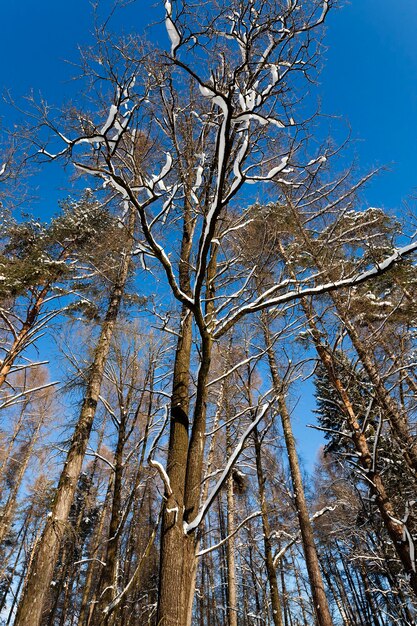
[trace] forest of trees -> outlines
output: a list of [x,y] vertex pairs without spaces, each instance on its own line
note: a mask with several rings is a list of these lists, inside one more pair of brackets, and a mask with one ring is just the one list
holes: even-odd
[[[363,205],[367,184],[378,172],[361,173],[347,158],[346,149],[327,136],[309,91],[321,68],[323,27],[336,2],[324,0],[211,0],[197,6],[190,0],[164,1],[154,19],[164,18],[170,50],[137,36],[122,37],[97,26],[95,43],[81,52],[82,86],[75,102],[58,109],[35,97],[26,100],[23,124],[4,132],[0,165],[0,624],[22,626],[411,626],[417,624],[417,513],[416,350],[417,290],[415,216]],[[61,166],[71,180],[72,194],[63,198],[50,220],[30,216],[31,172]],[[305,472],[293,429],[298,399],[314,410],[313,428],[325,437],[313,472]]]

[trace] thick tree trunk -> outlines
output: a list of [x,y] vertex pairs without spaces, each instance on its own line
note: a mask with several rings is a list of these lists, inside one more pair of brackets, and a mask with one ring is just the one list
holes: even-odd
[[[199,327],[201,339],[201,353],[191,434],[189,438],[189,388],[193,316],[185,306],[182,311],[181,336],[178,342],[174,368],[170,435],[167,465],[167,472],[170,482],[171,494],[166,493],[161,536],[160,575],[157,623],[161,626],[188,626],[191,620],[195,578],[197,563],[195,554],[197,542],[196,533],[184,534],[184,522],[189,523],[197,515],[200,502],[205,440],[207,389],[208,377],[211,363],[212,341],[199,312]],[[190,254],[190,235],[185,221],[184,228],[180,269],[180,284],[185,294],[190,292],[188,262]],[[208,290],[212,293],[213,287],[210,280],[215,268],[215,252],[208,268]],[[210,307],[206,312],[206,319],[210,317]]]
[[[166,493],[166,500],[163,512],[160,551],[160,571],[158,595],[157,623],[163,626],[173,626],[186,623],[188,600],[187,586],[190,582],[189,562],[186,563],[185,547],[186,539],[183,527],[185,481],[186,475],[189,438],[189,406],[190,360],[191,356],[193,316],[187,307],[183,306],[181,314],[181,334],[178,339],[174,365],[170,412],[171,416],[167,464],[167,474],[170,480],[171,494]],[[183,231],[179,271],[180,288],[186,293],[190,293],[189,261],[192,241],[192,223],[189,213],[190,209],[186,207]]]
[[104,370],[128,275],[135,223],[135,213],[131,209],[128,231],[129,240],[123,255],[117,278],[111,293],[109,305],[101,329],[87,383],[86,391],[79,418],[71,442],[64,468],[61,474],[51,512],[46,522],[45,528],[36,548],[19,605],[14,626],[39,626],[42,618],[43,607],[48,593],[59,551],[61,540],[65,532],[71,505],[73,501],[87,446],[96,411]]
[[174,369],[171,405],[171,420],[167,467],[167,472],[170,482],[172,494],[165,494],[167,498],[162,519],[160,558],[160,572],[157,623],[163,626],[174,626],[185,623],[188,600],[186,590],[188,580],[185,561],[185,538],[183,526],[184,494],[188,447],[189,409],[189,376],[192,335],[192,318],[187,308],[182,311],[182,334],[178,341]]

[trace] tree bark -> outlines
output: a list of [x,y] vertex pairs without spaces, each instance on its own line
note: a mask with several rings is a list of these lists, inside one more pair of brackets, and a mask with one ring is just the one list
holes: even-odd
[[33,557],[16,615],[15,626],[40,626],[43,608],[49,589],[58,555],[62,537],[68,523],[68,517],[75,493],[95,415],[105,367],[129,272],[130,256],[134,240],[135,212],[131,208],[128,229],[128,240],[111,294],[105,318],[102,325],[87,383],[86,390],[79,418],[73,435],[63,471],[62,471],[51,511]]
[[267,315],[263,315],[263,321],[264,335],[272,381],[277,399],[288,457],[291,477],[300,530],[315,612],[319,626],[333,626],[320,568],[319,561],[315,544],[313,530],[306,501],[295,441],[292,430],[291,419],[283,395],[282,383],[280,379],[272,345]]
[[[186,563],[185,546],[186,539],[183,527],[184,497],[189,439],[189,399],[190,365],[192,341],[192,326],[193,318],[189,309],[183,305],[181,315],[181,333],[178,339],[174,363],[173,382],[170,409],[170,430],[167,463],[167,474],[170,480],[171,494],[165,493],[166,499],[162,519],[160,553],[160,571],[158,597],[157,624],[161,626],[173,626],[185,624],[188,604],[188,594],[187,587],[190,583],[189,562]],[[190,207],[186,206],[184,221],[179,269],[179,282],[183,292],[190,293],[189,263],[192,240],[192,222],[190,216]]]
[[[235,511],[235,506],[233,477],[231,473],[227,480],[226,486],[227,494],[227,536],[231,536],[226,544],[227,566],[227,606],[228,626],[237,626],[238,622],[237,617],[237,599],[236,576],[235,551],[235,544],[234,537],[231,537],[235,527],[234,515]],[[227,425],[226,430],[227,447],[228,457],[231,453],[230,430],[230,425]]]
[[282,610],[277,581],[276,568],[274,567],[271,540],[271,531],[268,516],[268,511],[265,486],[265,478],[262,464],[261,449],[261,445],[257,428],[255,428],[253,433],[255,448],[255,455],[258,483],[259,497],[262,516],[263,538],[264,545],[265,561],[270,591],[270,595],[272,616],[274,626],[283,626],[282,617]]

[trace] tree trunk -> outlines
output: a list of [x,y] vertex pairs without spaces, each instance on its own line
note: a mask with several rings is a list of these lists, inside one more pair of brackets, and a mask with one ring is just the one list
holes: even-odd
[[[173,382],[170,410],[170,431],[166,472],[170,480],[171,494],[165,493],[166,498],[162,519],[160,553],[160,571],[158,595],[157,624],[161,626],[175,626],[181,624],[186,625],[188,601],[187,587],[190,583],[191,572],[186,573],[190,566],[185,554],[185,544],[187,539],[184,534],[183,524],[184,506],[184,497],[189,439],[189,403],[190,364],[192,341],[192,328],[193,318],[189,309],[183,305],[181,315],[181,334],[178,339],[174,363]],[[190,215],[191,208],[187,205],[185,209],[179,268],[179,284],[184,293],[190,294],[190,276],[189,263],[191,250],[193,225]]]
[[348,425],[352,434],[352,440],[356,450],[359,454],[359,461],[367,477],[367,482],[374,497],[375,502],[380,512],[382,519],[406,573],[411,587],[417,596],[417,575],[410,554],[408,543],[404,537],[404,525],[399,521],[385,488],[381,475],[376,471],[373,455],[370,450],[365,435],[362,431],[348,394],[337,375],[335,366],[330,348],[322,343],[322,337],[313,321],[311,306],[309,310],[305,310],[313,339],[317,352],[342,402]]
[[3,542],[9,531],[12,523],[18,495],[22,482],[31,458],[32,452],[37,442],[41,428],[43,424],[45,415],[39,421],[34,432],[31,437],[30,443],[25,451],[23,460],[20,461],[20,466],[13,482],[13,486],[6,503],[0,515],[0,544]]
[[282,609],[279,594],[276,572],[276,568],[274,567],[271,540],[271,531],[268,516],[268,510],[266,498],[265,479],[262,463],[261,452],[261,445],[257,428],[255,428],[253,436],[254,438],[256,464],[258,483],[259,497],[262,516],[263,538],[264,545],[265,561],[270,591],[271,606],[273,622],[274,626],[283,626],[282,617]]
[[[360,337],[348,314],[340,293],[335,291],[330,291],[329,296],[333,302],[340,318],[369,378],[373,385],[378,403],[384,411],[391,425],[392,430],[402,445],[404,459],[411,470],[415,479],[417,472],[417,442],[410,434],[406,417],[386,388],[369,350]],[[300,222],[300,218],[295,209],[293,209],[293,215],[297,224],[298,233],[321,275],[323,280],[332,281],[332,277],[318,255],[314,244],[306,230]],[[290,272],[294,275],[290,262],[289,264]],[[279,250],[283,253],[282,244]],[[283,258],[288,262],[284,253]]]
[[106,546],[104,554],[104,561],[105,565],[102,568],[98,588],[98,602],[94,605],[92,621],[93,626],[108,625],[113,618],[109,618],[104,615],[104,609],[109,605],[116,595],[118,590],[117,586],[118,584],[117,578],[119,565],[119,549],[121,529],[122,514],[122,494],[123,464],[123,451],[125,443],[125,438],[126,416],[123,416],[120,421],[118,432],[118,438],[114,462],[114,474],[113,489],[109,530],[106,542]]
[[[383,521],[406,573],[413,592],[417,594],[417,574],[411,559],[409,547],[404,535],[404,525],[398,519],[385,489],[381,475],[376,470],[373,455],[369,449],[367,440],[361,428],[348,394],[337,374],[331,349],[322,343],[322,334],[318,329],[314,320],[314,309],[303,297],[300,301],[307,320],[316,350],[342,402],[349,427],[352,433],[352,440],[359,455],[359,462],[363,468]],[[395,403],[385,388],[373,363],[371,358],[363,345],[353,325],[347,317],[338,294],[331,294],[340,317],[343,322],[366,371],[376,390],[381,404],[391,417],[390,422],[400,423],[403,430],[401,437],[403,442],[409,441],[409,436],[403,416],[399,414]],[[281,244],[279,244],[280,253],[287,263],[290,274],[295,280],[295,274]],[[311,243],[303,230],[302,234],[306,244]],[[413,468],[412,450],[411,455],[408,459],[408,464]],[[319,268],[324,271],[319,260],[314,259]],[[273,352],[269,349],[268,354],[273,356]],[[405,458],[410,450],[404,452]]]
[[314,608],[319,626],[333,626],[320,568],[319,561],[315,544],[313,530],[307,506],[295,442],[292,430],[291,419],[283,395],[282,383],[280,379],[271,340],[268,318],[265,314],[263,320],[264,334],[267,353],[272,380],[278,404],[287,452],[294,495],[306,563],[314,606]]
[[[235,550],[235,544],[234,537],[230,537],[226,545],[227,567],[227,606],[228,626],[237,626],[237,602],[236,579]],[[235,509],[234,492],[233,477],[231,473],[227,480],[226,486],[227,494],[227,536],[231,536],[234,531],[235,525],[234,517]],[[229,457],[231,453],[230,425],[226,425],[227,452]]]
[[15,336],[12,344],[1,364],[0,369],[0,388],[3,386],[10,371],[13,366],[16,359],[19,355],[32,340],[32,330],[35,325],[51,285],[49,281],[37,294],[34,302],[29,308],[24,321],[19,332]]
[[96,411],[105,366],[115,326],[119,312],[129,272],[130,256],[134,240],[135,212],[131,208],[128,229],[128,242],[120,264],[118,275],[113,287],[106,315],[102,325],[87,383],[86,391],[78,422],[75,429],[67,456],[64,468],[61,474],[52,508],[34,555],[19,605],[14,626],[39,626],[42,618],[43,607],[48,593],[60,547],[61,539],[68,523],[68,517],[75,493]]

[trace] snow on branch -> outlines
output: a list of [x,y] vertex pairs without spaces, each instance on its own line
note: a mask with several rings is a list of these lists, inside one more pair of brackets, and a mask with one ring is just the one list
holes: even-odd
[[343,288],[353,287],[366,281],[373,277],[381,275],[390,269],[398,262],[406,256],[411,254],[417,250],[417,240],[407,245],[397,249],[381,263],[376,263],[373,267],[354,276],[326,283],[312,287],[308,287],[304,288],[298,287],[277,297],[267,298],[267,291],[251,303],[243,306],[232,314],[227,316],[218,322],[217,329],[213,335],[216,340],[224,335],[234,324],[247,314],[270,308],[311,295],[320,295]]
[[8,398],[0,404],[0,410],[22,402],[24,398],[30,395],[30,394],[38,392],[59,384],[59,380],[51,383],[44,384],[40,386],[28,389]]
[[149,464],[157,469],[158,472],[164,484],[166,493],[167,496],[171,496],[173,492],[171,487],[170,480],[167,473],[165,469],[160,462],[156,461],[152,459],[149,459]]
[[171,56],[175,57],[175,53],[181,42],[181,35],[172,18],[172,5],[170,0],[165,0],[165,7],[166,15],[165,24],[169,38],[171,42]]
[[201,523],[208,512],[213,502],[222,488],[233,466],[243,449],[245,442],[264,416],[270,406],[270,403],[265,403],[261,408],[251,423],[242,435],[235,449],[231,455],[219,479],[209,495],[195,519],[191,523],[184,522],[184,531],[186,535],[196,530]]
[[165,414],[162,426],[159,432],[156,436],[154,441],[152,444],[147,458],[149,465],[156,468],[164,484],[166,496],[170,496],[173,494],[171,486],[169,477],[165,469],[161,463],[153,459],[152,460],[152,455],[157,446],[160,439],[161,438],[167,424],[169,415],[168,405],[165,405],[164,410]]
[[245,518],[233,531],[233,532],[228,535],[216,544],[208,548],[204,549],[196,554],[196,557],[200,557],[215,550],[219,548],[232,538],[242,527],[246,525],[246,523],[253,519],[262,515],[262,511],[256,511],[250,515]]
[[[278,551],[274,557],[273,562],[274,567],[276,568],[280,560],[288,550],[290,548],[298,541],[301,535],[301,530],[295,534],[290,541]],[[329,512],[333,512],[337,508],[337,504],[333,506],[327,506],[321,509],[314,514],[310,518],[310,522],[314,521],[323,515]]]

